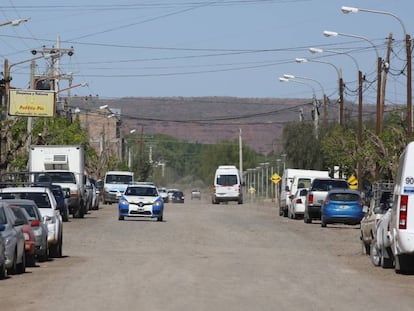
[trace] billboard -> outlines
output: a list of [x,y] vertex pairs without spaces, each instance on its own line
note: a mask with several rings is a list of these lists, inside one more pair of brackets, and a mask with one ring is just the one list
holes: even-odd
[[18,89],[14,89],[9,91],[9,115],[18,116],[46,117],[54,117],[55,113],[55,91],[24,90]]

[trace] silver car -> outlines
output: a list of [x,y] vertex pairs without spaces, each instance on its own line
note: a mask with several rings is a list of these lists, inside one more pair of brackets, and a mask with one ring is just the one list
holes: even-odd
[[4,225],[4,229],[1,234],[5,241],[6,269],[9,274],[24,273],[26,269],[25,258],[25,242],[24,235],[21,229],[18,229],[18,227],[23,225],[23,223],[16,219],[13,212],[9,208],[7,203],[1,200],[0,201],[0,224]]
[[44,220],[38,207],[33,200],[21,199],[7,199],[2,201],[24,208],[29,216],[29,220],[31,224],[32,229],[35,236],[35,254],[37,258],[40,262],[47,261],[49,256],[48,245],[48,230],[47,225]]
[[1,234],[2,230],[3,232],[5,228],[5,225],[4,224],[0,224],[0,279],[4,279],[7,275],[6,264],[5,245],[5,240]]

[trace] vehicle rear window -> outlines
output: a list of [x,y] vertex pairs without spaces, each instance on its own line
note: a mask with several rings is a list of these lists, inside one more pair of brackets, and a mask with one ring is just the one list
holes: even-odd
[[230,186],[238,184],[238,182],[237,175],[219,175],[216,181],[217,185],[226,186]]
[[11,192],[13,193],[1,193],[0,196],[4,199],[24,199],[33,200],[39,208],[52,208],[51,203],[49,199],[48,193],[23,192],[25,193],[15,192]]
[[347,182],[342,180],[314,180],[314,182],[312,188],[315,191],[328,191],[332,189],[348,189],[349,187]]
[[16,205],[17,206],[12,207],[11,209],[13,212],[17,220],[22,221],[26,224],[28,224],[28,220],[23,213],[23,212],[20,207]]
[[360,200],[360,196],[358,194],[352,193],[334,193],[330,194],[330,200],[335,201],[349,202],[358,201]]

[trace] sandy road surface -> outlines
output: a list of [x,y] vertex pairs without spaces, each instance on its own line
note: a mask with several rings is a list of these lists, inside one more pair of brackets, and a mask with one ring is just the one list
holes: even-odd
[[76,311],[87,310],[260,310],[393,310],[414,310],[414,275],[397,275],[393,270],[373,267],[368,258],[361,254],[358,227],[350,226],[330,226],[321,228],[319,223],[305,224],[300,220],[292,220],[278,216],[278,211],[270,203],[264,206],[250,203],[241,205],[233,204],[212,205],[206,202],[189,199],[185,204],[167,204],[163,223],[145,219],[129,219],[118,222],[115,205],[105,206],[97,211],[93,211],[83,219],[76,219],[64,224],[64,256],[28,269],[24,275],[12,276],[0,282],[0,309],[5,311],[12,310]]

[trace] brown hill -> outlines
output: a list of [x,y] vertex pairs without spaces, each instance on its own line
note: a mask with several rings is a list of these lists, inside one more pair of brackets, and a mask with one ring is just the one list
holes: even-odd
[[[105,105],[112,109],[119,109],[124,133],[132,129],[142,130],[146,133],[163,133],[184,140],[202,143],[215,143],[225,140],[237,140],[241,129],[244,143],[259,152],[266,154],[272,151],[278,152],[282,150],[281,139],[283,128],[288,122],[298,121],[302,111],[304,121],[312,121],[311,115],[312,105],[311,100],[299,99],[252,98],[216,97],[178,97],[156,98],[143,98],[139,97],[114,99],[89,98],[77,98],[71,99],[71,107],[83,107],[90,110],[96,109],[100,106]],[[338,112],[338,104],[329,102],[328,107],[328,121],[337,120]],[[346,104],[346,117],[356,119],[356,105]],[[370,114],[376,109],[373,105],[367,105],[364,110],[368,109]],[[322,123],[323,115],[323,110],[321,106],[319,117]]]

